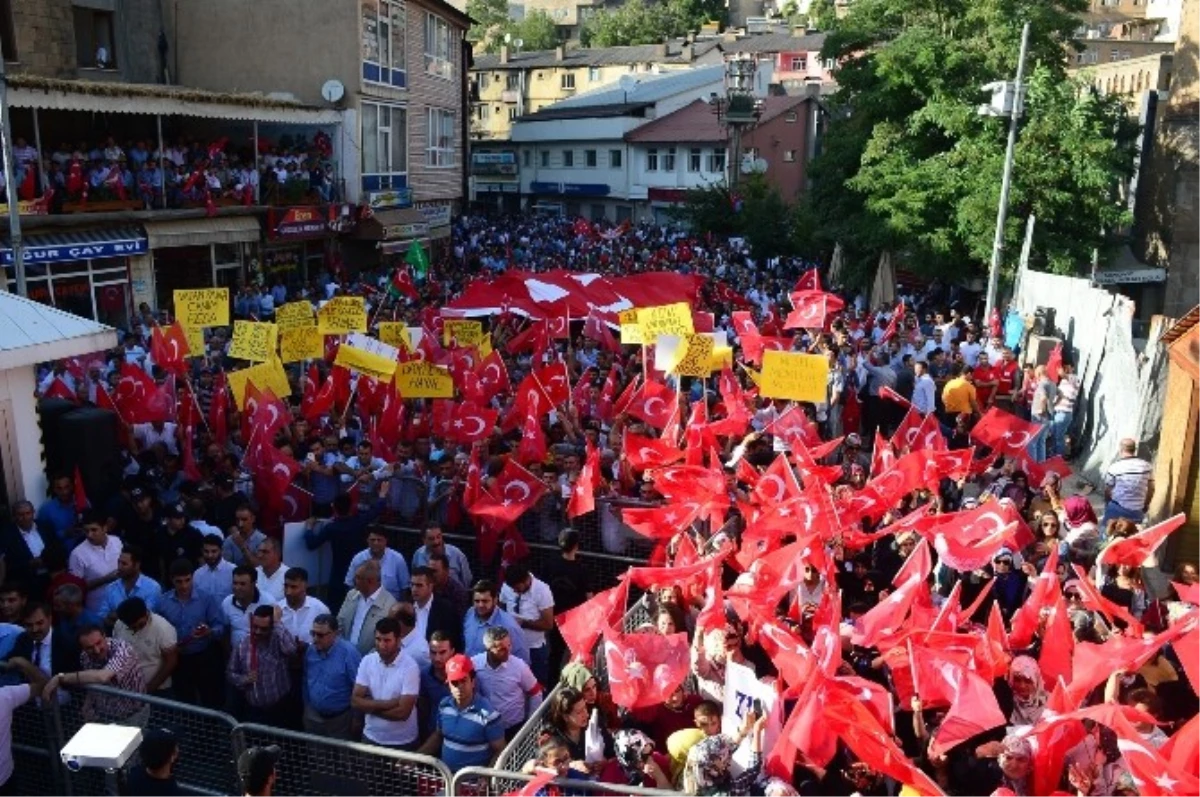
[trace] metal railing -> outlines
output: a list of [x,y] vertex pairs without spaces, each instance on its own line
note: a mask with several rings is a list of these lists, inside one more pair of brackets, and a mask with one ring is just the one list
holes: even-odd
[[[454,774],[451,793],[460,797],[490,797],[519,791],[535,779],[535,775],[492,768],[465,767]],[[565,794],[586,796],[617,795],[679,795],[678,791],[646,788],[620,784],[615,784],[584,780],[556,778],[548,782]]]
[[560,683],[555,685],[548,695],[501,752],[494,764],[497,769],[515,772],[519,772],[525,763],[536,758],[539,745],[538,739],[546,725],[546,719],[549,709],[557,695],[565,687]]
[[[14,793],[37,795],[86,795],[111,793],[117,778],[101,769],[85,768],[73,772],[62,764],[60,751],[86,722],[100,722],[171,730],[179,740],[180,755],[173,771],[177,782],[186,793],[220,795],[241,793],[235,762],[242,751],[254,745],[277,745],[283,750],[277,772],[276,793],[306,795],[370,794],[375,795],[409,794],[420,795],[450,794],[451,774],[442,761],[429,757],[259,725],[239,724],[228,714],[153,696],[127,692],[109,686],[95,685],[67,692],[70,702],[30,702],[13,713]],[[140,765],[137,754],[126,763],[125,773]]]

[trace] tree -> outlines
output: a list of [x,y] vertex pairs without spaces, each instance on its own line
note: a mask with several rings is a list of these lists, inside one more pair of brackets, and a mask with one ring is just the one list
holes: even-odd
[[824,32],[831,31],[837,24],[836,6],[834,0],[813,0],[809,9],[807,21],[807,26]]
[[536,9],[526,12],[524,19],[516,23],[510,23],[508,32],[514,37],[523,40],[522,49],[528,51],[554,49],[559,43],[559,39],[556,26],[553,20],[544,10]]
[[472,43],[483,42],[488,49],[498,46],[498,42],[501,37],[501,32],[509,25],[508,0],[468,0],[466,7],[467,14],[475,21],[467,33],[467,40]]
[[688,191],[684,203],[672,210],[673,217],[695,231],[725,236],[744,237],[750,246],[752,256],[760,262],[772,257],[797,253],[798,240],[793,230],[793,212],[774,186],[761,174],[746,175],[732,191],[724,182]]
[[676,21],[668,6],[661,4],[648,5],[642,0],[629,0],[618,8],[612,10],[604,9],[597,12],[586,21],[581,32],[581,42],[587,47],[609,47],[657,43],[668,37],[676,35]]
[[1019,135],[1004,243],[1010,266],[1019,250],[1026,214],[1038,214],[1033,250],[1040,263],[1063,273],[1082,267],[1124,217],[1117,186],[1131,173],[1135,128],[1130,125],[1118,101],[1086,91],[1066,78],[1067,48],[1087,0],[974,0],[968,3],[946,3],[942,0],[858,0],[830,34],[821,57],[839,59],[838,89],[823,151],[812,167],[812,205],[826,246],[833,235],[845,245],[850,259],[869,264],[885,249],[901,253],[906,268],[953,278],[984,273],[990,257],[1006,139],[1008,119],[980,117],[975,108],[985,100],[982,84],[1014,75],[1022,22],[1031,21],[1028,91]]

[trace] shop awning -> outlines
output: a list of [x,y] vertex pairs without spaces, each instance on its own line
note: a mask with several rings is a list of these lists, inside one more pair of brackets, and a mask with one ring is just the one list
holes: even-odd
[[418,238],[427,235],[429,228],[425,215],[415,208],[377,210],[371,218],[360,221],[356,231],[356,237],[369,240],[386,241]]
[[5,331],[0,337],[0,371],[48,361],[83,355],[112,348],[117,345],[117,330],[88,319],[9,293],[0,292],[0,321]]
[[144,223],[150,249],[157,249],[228,243],[247,243],[260,241],[261,230],[258,220],[250,215],[219,217]]
[[[147,237],[139,228],[131,226],[62,231],[23,236],[25,263],[48,263],[136,255],[147,251]],[[0,254],[0,261],[6,266],[12,265],[13,257],[10,240],[5,239]]]

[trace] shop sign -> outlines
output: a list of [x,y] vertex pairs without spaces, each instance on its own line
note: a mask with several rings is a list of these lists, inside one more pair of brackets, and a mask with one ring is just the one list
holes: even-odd
[[1162,282],[1166,280],[1166,270],[1162,268],[1150,267],[1151,268],[1104,271],[1097,271],[1092,276],[1092,282],[1102,285],[1113,284],[1136,284]]
[[273,207],[269,212],[267,233],[269,239],[295,239],[323,237],[329,232],[329,210],[323,206],[298,206],[284,209],[281,215]]
[[374,210],[411,207],[412,203],[411,190],[406,188],[383,191],[367,192],[367,205]]
[[417,209],[425,217],[428,227],[433,228],[447,226],[451,223],[451,206],[448,204],[428,204],[418,205]]
[[517,158],[514,152],[490,152],[486,153],[473,153],[472,158],[472,173],[476,175],[505,175],[514,176],[518,173]]
[[476,193],[519,193],[519,183],[515,182],[505,182],[503,183],[476,183]]
[[[28,246],[24,248],[24,261],[29,262],[60,262],[89,259],[127,256],[145,253],[148,248],[147,240],[143,238],[118,241],[98,241],[86,244],[68,245],[42,245]],[[12,249],[5,249],[0,255],[0,260],[5,265],[11,265],[13,261]]]
[[428,232],[429,224],[422,222],[411,223],[382,226],[382,236],[383,240],[391,240],[405,238],[413,238],[426,235]]
[[530,187],[531,192],[536,193],[557,194],[573,196],[607,196],[610,192],[610,187],[606,184],[581,184],[532,181]]

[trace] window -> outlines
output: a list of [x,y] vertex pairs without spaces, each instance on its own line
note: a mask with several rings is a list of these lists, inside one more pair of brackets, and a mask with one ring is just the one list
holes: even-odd
[[1117,49],[1111,49],[1110,60],[1112,62],[1117,62],[1120,58],[1120,51]]
[[427,151],[426,166],[439,168],[455,166],[455,115],[453,111],[434,108],[428,108],[427,141]]
[[530,150],[524,150],[522,154],[522,165],[527,168],[531,166],[531,156],[532,154]]
[[798,71],[802,72],[807,71],[807,58],[803,56],[793,56],[791,59],[791,71]]
[[485,104],[475,107],[477,121],[486,122],[490,119],[490,107]]
[[588,78],[589,82],[598,82],[601,78],[601,69],[598,67],[589,67]]
[[506,90],[517,90],[520,86],[520,75],[517,73],[511,73],[507,75],[506,82]]
[[114,44],[114,12],[75,7],[73,11],[78,64],[80,68],[91,68],[111,70],[117,68]]
[[561,75],[561,88],[565,90],[575,90],[575,75],[572,73],[565,73]]
[[480,91],[484,91],[488,88],[489,84],[489,75],[486,73],[481,73],[478,78],[478,86]]
[[0,50],[5,61],[10,62],[16,61],[18,57],[16,43],[12,7],[12,0],[0,0]]
[[674,172],[676,167],[676,151],[675,147],[670,147],[665,152],[663,160],[663,170],[667,172]]
[[787,163],[795,162],[796,158],[796,150],[786,150],[784,154],[784,162],[789,162]]
[[609,150],[609,162],[610,168],[616,169],[622,167],[622,151],[618,149]]
[[[370,176],[384,178],[376,181],[381,189],[392,188],[392,178],[407,174],[407,136],[406,111],[404,107],[368,102],[362,102],[362,169],[364,177]],[[402,187],[403,181],[397,181]]]
[[448,80],[454,77],[454,61],[456,57],[454,42],[455,31],[444,19],[427,12],[425,27],[425,72]]
[[788,111],[785,116],[785,123],[795,123],[799,117],[795,111]]
[[702,152],[700,148],[692,148],[689,150],[688,171],[692,173],[697,173],[701,171],[702,165]]
[[585,150],[585,165],[589,168],[596,168],[598,160],[597,157],[597,151],[593,149]]
[[726,164],[726,153],[724,149],[714,149],[710,151],[708,161],[708,171],[712,173],[724,173]]
[[543,168],[549,168],[549,151],[545,150],[539,151],[540,161],[540,166]]
[[543,80],[545,76],[544,72],[538,70],[535,74],[535,79],[539,81]]
[[403,87],[405,83],[405,49],[406,17],[404,4],[395,0],[362,0],[362,55],[364,80]]
[[646,158],[646,171],[657,171],[659,168],[659,154],[657,148],[652,148],[647,151]]
[[510,122],[515,121],[518,117],[518,108],[515,106],[510,106],[508,109],[508,118]]
[[833,71],[836,67],[836,59],[826,59],[823,63],[823,67],[825,71]]
[[574,151],[570,149],[562,150],[562,163],[564,168],[570,168],[574,167]]

